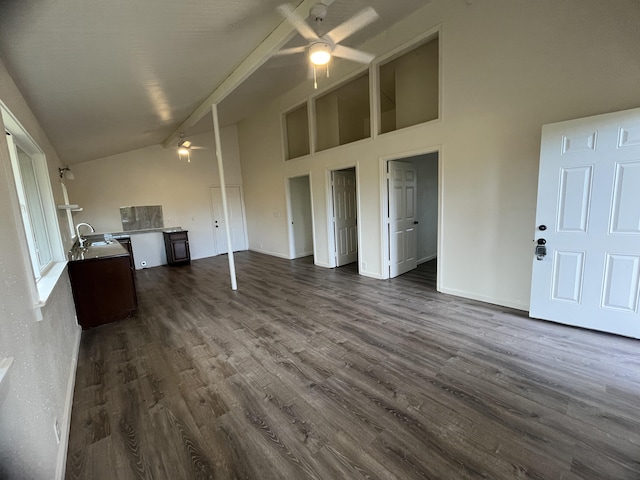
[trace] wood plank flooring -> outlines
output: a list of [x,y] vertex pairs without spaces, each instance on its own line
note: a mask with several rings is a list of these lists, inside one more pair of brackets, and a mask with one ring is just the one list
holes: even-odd
[[230,291],[226,256],[197,260],[187,267],[159,267],[137,272],[140,311],[131,319],[83,332],[73,408],[67,467],[67,479],[491,479],[640,479],[640,342],[529,319],[524,313],[436,293],[433,262],[394,280],[382,281],[359,277],[353,266],[332,270],[315,267],[310,258],[290,261],[248,252],[236,254],[239,291]]

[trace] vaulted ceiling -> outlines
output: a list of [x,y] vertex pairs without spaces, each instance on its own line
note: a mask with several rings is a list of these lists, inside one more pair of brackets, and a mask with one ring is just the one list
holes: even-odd
[[[78,163],[161,143],[170,138],[183,123],[262,43],[284,21],[275,8],[286,0],[123,0],[101,1],[71,0],[3,0],[0,4],[0,56],[65,164]],[[267,60],[221,103],[222,125],[236,124],[260,104],[307,80],[307,66],[302,56],[268,58],[262,55]],[[346,40],[345,45],[355,47],[426,4],[431,0],[334,0],[322,28],[328,31],[367,6],[374,6],[381,18]],[[301,45],[305,42],[289,28],[285,40],[290,45]],[[297,8],[301,1],[293,0],[292,5]]]

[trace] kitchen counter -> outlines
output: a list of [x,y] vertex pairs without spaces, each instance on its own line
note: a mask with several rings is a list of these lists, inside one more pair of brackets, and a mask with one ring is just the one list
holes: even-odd
[[92,246],[90,241],[86,241],[88,246],[79,249],[79,245],[76,243],[69,253],[69,262],[112,257],[129,256],[129,253],[118,241],[114,240],[113,242],[105,245],[98,245]]
[[80,248],[77,241],[69,253],[68,271],[72,290],[78,323],[83,329],[94,327],[129,317],[137,309],[137,296],[134,277],[134,272],[129,251],[117,240],[105,240],[104,236],[94,235],[86,239],[86,247]]

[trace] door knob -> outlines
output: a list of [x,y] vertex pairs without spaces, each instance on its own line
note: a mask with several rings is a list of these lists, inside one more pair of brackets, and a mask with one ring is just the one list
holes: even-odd
[[535,252],[536,258],[538,261],[542,261],[546,255],[547,253],[546,243],[546,239],[542,238],[541,238],[537,240],[537,244],[535,248]]

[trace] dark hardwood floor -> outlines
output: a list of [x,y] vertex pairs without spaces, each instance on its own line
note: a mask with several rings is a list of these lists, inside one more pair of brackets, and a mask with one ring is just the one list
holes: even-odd
[[640,342],[529,319],[524,313],[436,293],[434,264],[427,264],[397,279],[382,281],[360,277],[352,266],[332,270],[314,267],[310,258],[290,261],[248,252],[236,253],[239,291],[230,291],[226,256],[194,261],[190,266],[153,268],[136,273],[140,307],[134,318],[83,332],[73,407],[67,469],[67,479],[472,479],[640,479]]

